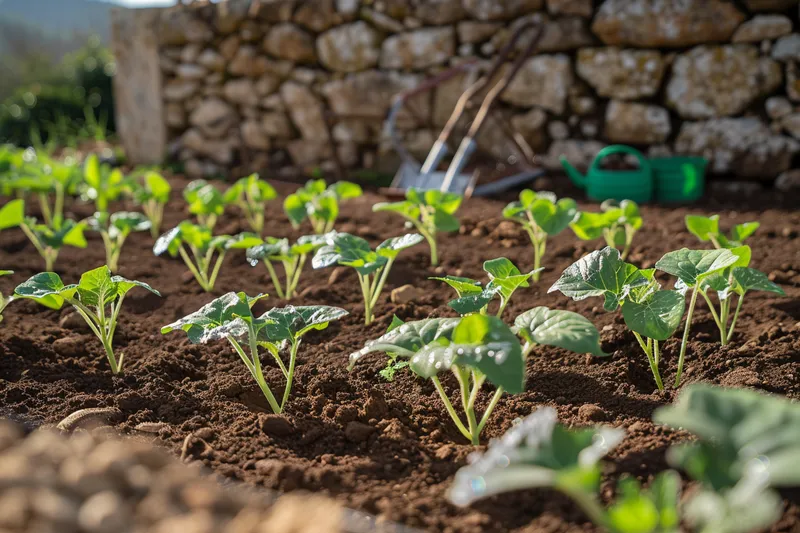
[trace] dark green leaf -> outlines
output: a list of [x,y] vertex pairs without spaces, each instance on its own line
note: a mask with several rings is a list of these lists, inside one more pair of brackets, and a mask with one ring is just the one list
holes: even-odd
[[712,274],[735,264],[740,259],[728,249],[702,250],[691,250],[683,247],[683,249],[665,254],[655,265],[657,269],[668,273],[679,278],[685,284],[690,287],[694,287],[699,281]]
[[[237,338],[247,334],[247,325],[240,317],[248,317],[252,319],[251,309],[251,299],[243,292],[238,293],[230,292],[201,307],[198,311],[197,311],[161,328],[161,333],[165,334],[179,329],[187,332],[189,338],[192,343],[205,343],[229,335]],[[237,320],[235,329],[226,328],[222,335],[214,330]]]
[[364,356],[370,353],[380,351],[394,354],[399,357],[407,359],[411,357],[423,347],[441,339],[447,340],[451,338],[456,325],[460,322],[461,318],[431,318],[423,320],[408,322],[392,330],[375,340],[368,342],[365,347],[349,356],[350,369]]
[[469,278],[452,276],[446,276],[442,277],[430,277],[429,279],[441,281],[446,283],[456,291],[459,297],[480,294],[483,290],[480,282]]
[[554,346],[580,353],[589,353],[596,356],[607,356],[600,346],[600,334],[594,325],[583,316],[573,312],[562,310],[552,310],[545,307],[536,307],[517,316],[514,323],[516,332],[527,341],[542,345]]
[[752,268],[737,267],[733,269],[733,277],[736,283],[736,290],[739,294],[743,294],[751,290],[771,292],[782,296],[786,296],[785,291],[780,286],[769,280],[768,276],[762,272]]
[[401,251],[420,243],[425,239],[419,233],[412,233],[397,237],[391,238],[386,240],[377,247],[376,252],[383,257],[392,258],[396,257]]
[[622,306],[622,312],[626,325],[633,331],[645,337],[660,341],[666,340],[673,334],[680,324],[685,308],[685,296],[677,291],[665,290],[660,290],[650,294],[645,300],[639,301],[626,300]]
[[289,306],[282,308],[273,308],[258,318],[265,321],[264,333],[269,340],[276,343],[284,340],[295,341],[311,330],[321,330],[326,328],[330,322],[338,319],[348,314],[346,310],[336,307],[318,305],[320,306]]
[[14,292],[14,296],[20,298],[32,299],[54,309],[60,309],[63,305],[65,297],[69,298],[73,296],[77,288],[76,285],[65,286],[60,278],[56,273],[50,272],[44,272],[35,275],[16,287]]

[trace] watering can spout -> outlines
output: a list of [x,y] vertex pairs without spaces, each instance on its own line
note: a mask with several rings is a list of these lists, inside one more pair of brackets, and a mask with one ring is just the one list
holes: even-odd
[[586,177],[582,174],[573,166],[568,162],[564,156],[560,156],[560,161],[570,179],[577,187],[582,188],[586,188]]

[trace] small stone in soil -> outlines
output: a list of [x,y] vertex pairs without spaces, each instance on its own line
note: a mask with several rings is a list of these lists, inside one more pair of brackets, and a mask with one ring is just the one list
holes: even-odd
[[348,423],[345,429],[345,437],[350,441],[356,443],[366,441],[375,430],[376,429],[371,426],[360,422],[354,421]]
[[328,285],[334,285],[348,270],[344,267],[335,267],[329,276],[328,281]]
[[603,409],[598,406],[594,404],[585,404],[579,407],[578,413],[581,418],[592,421],[603,421],[607,420],[607,413]]
[[424,295],[423,291],[412,285],[406,284],[392,290],[390,299],[392,303],[399,304],[405,304],[417,300]]
[[282,416],[273,414],[271,415],[264,415],[259,419],[260,427],[265,434],[276,437],[286,437],[290,435],[295,431],[292,425],[287,419]]

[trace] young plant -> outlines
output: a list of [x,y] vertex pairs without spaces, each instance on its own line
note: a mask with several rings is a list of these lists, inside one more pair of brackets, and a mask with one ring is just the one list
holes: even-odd
[[682,292],[691,290],[691,296],[682,339],[675,383],[676,388],[679,384],[684,364],[690,329],[698,294],[706,294],[705,281],[716,274],[736,265],[743,260],[740,256],[747,255],[749,262],[749,248],[741,247],[738,255],[727,249],[705,250],[690,250],[685,248],[665,254],[655,265],[656,269],[660,270],[677,277],[679,281],[676,285]]
[[460,223],[455,214],[464,198],[458,194],[433,190],[422,190],[411,188],[406,193],[406,201],[387,203],[378,203],[373,206],[373,212],[379,212],[388,211],[397,213],[407,220],[407,225],[413,226],[425,238],[429,245],[431,256],[431,265],[439,265],[439,260],[436,236],[438,232],[455,232],[459,230]]
[[[192,343],[206,343],[226,338],[233,347],[262,391],[274,413],[279,414],[284,410],[291,391],[299,346],[304,335],[313,330],[323,330],[332,322],[348,314],[344,309],[326,306],[314,306],[275,308],[256,318],[252,312],[253,305],[266,295],[248,297],[244,292],[236,293],[230,292],[204,306],[197,311],[161,329],[162,335],[178,329],[185,331]],[[259,348],[265,348],[274,359],[281,371],[286,381],[280,402],[268,385],[264,376]],[[287,345],[289,349],[288,366],[281,358],[282,348]]]
[[117,272],[123,245],[130,233],[136,231],[146,231],[150,229],[151,225],[150,221],[144,214],[136,212],[119,212],[111,214],[107,212],[96,212],[88,221],[90,229],[100,233],[103,240],[106,253],[106,263],[112,272]]
[[74,307],[77,312],[86,322],[91,330],[100,340],[105,351],[113,374],[117,374],[122,371],[124,355],[115,356],[112,345],[121,307],[127,293],[135,287],[141,287],[159,296],[159,292],[143,282],[127,279],[120,276],[112,276],[110,269],[106,265],[82,274],[78,284],[65,285],[57,274],[50,272],[37,273],[27,281],[16,287],[14,294],[16,298],[32,299],[45,306],[54,309],[59,309],[66,303]]
[[[59,228],[64,220],[64,204],[66,196],[75,192],[75,188],[80,181],[81,177],[75,166],[53,160],[41,154],[35,154],[30,157],[25,156],[19,161],[20,165],[13,176],[8,179],[8,192],[15,191],[24,195],[28,193],[36,195],[44,224],[52,228]],[[51,205],[50,196],[54,197]]]
[[140,182],[136,181],[133,185],[133,197],[137,204],[141,205],[144,213],[150,222],[150,229],[151,235],[155,240],[159,235],[163,219],[163,215],[165,207],[168,202],[171,191],[171,187],[168,181],[159,173],[152,171],[147,171],[142,177]]
[[[462,435],[474,445],[479,444],[479,437],[504,391],[519,393],[524,391],[525,366],[521,346],[515,335],[503,321],[496,317],[476,314],[461,318],[432,318],[406,323],[390,331],[376,340],[370,342],[359,351],[350,355],[350,370],[363,357],[372,352],[387,352],[393,360],[404,359],[409,362],[409,367],[416,375],[432,381],[448,413]],[[451,370],[458,383],[466,424],[462,420],[439,380],[439,373]],[[479,421],[475,410],[478,396],[483,384],[487,380],[498,388]]]
[[487,314],[489,304],[497,295],[501,300],[495,316],[501,317],[513,294],[519,287],[529,287],[528,280],[535,272],[522,273],[509,259],[502,257],[484,262],[483,268],[487,272],[490,282],[483,288],[480,282],[469,278],[450,276],[428,278],[445,282],[457,291],[458,298],[448,303],[449,306],[463,316],[474,313]]
[[[241,233],[234,236],[225,235],[213,236],[209,227],[196,225],[188,221],[183,221],[176,227],[159,237],[154,245],[153,252],[157,257],[167,251],[171,257],[180,256],[202,288],[207,292],[212,291],[222,264],[228,250],[233,249],[246,249],[260,244],[262,240],[256,235],[249,233]],[[216,260],[213,258],[216,252]]]
[[732,228],[729,236],[727,236],[719,230],[719,215],[713,215],[709,217],[697,215],[687,215],[685,218],[685,223],[688,230],[702,242],[712,242],[715,248],[726,248],[730,249],[742,246],[745,239],[752,235],[759,227],[760,223],[754,221],[736,225]]
[[523,357],[527,358],[536,345],[554,346],[581,354],[585,353],[600,357],[609,356],[602,349],[600,345],[600,334],[594,325],[587,319],[581,315],[573,312],[562,310],[553,310],[543,306],[539,306],[522,313],[516,317],[512,330],[524,340]]
[[353,267],[357,273],[365,305],[365,325],[371,324],[374,319],[374,308],[377,304],[391,268],[398,254],[402,251],[421,242],[423,238],[418,234],[407,234],[403,236],[387,239],[373,251],[366,240],[346,233],[333,232],[326,235],[326,244],[318,249],[312,261],[312,265],[315,269],[338,265]]
[[24,199],[15,199],[0,208],[0,230],[16,227],[19,227],[28,238],[45,261],[45,269],[51,272],[62,247],[67,246],[86,248],[87,242],[83,233],[86,226],[86,222],[76,222],[70,219],[63,220],[58,229],[37,222],[34,217],[24,217]]
[[546,407],[537,410],[507,431],[502,438],[492,441],[485,453],[472,455],[469,466],[462,467],[456,474],[453,483],[448,492],[448,499],[457,506],[467,506],[476,501],[495,495],[517,490],[536,488],[549,488],[557,490],[572,498],[596,524],[605,524],[605,512],[597,498],[601,477],[600,459],[621,442],[624,436],[624,431],[612,428],[592,428],[568,429],[557,422],[557,414],[554,408]]
[[[785,296],[785,292],[780,286],[769,280],[767,275],[760,271],[749,267],[750,255],[750,248],[746,246],[730,249],[733,254],[739,256],[739,261],[733,265],[706,278],[701,285],[700,291],[707,303],[713,318],[720,332],[720,341],[723,346],[728,343],[734,332],[737,320],[743,304],[745,294],[749,291],[763,291]],[[716,291],[719,306],[717,311],[709,294],[710,290]],[[731,310],[735,294],[738,300],[731,320]]]
[[[4,310],[7,306],[9,304],[14,300],[14,296],[5,297],[1,292],[0,294],[0,322],[2,322],[3,318],[2,314]],[[12,275],[15,272],[8,270],[0,270],[0,276]]]
[[621,250],[621,257],[623,261],[628,257],[635,233],[643,226],[638,205],[631,200],[625,200],[618,202],[611,200],[607,200],[601,204],[601,213],[595,213],[582,211],[577,218],[570,226],[577,237],[583,240],[592,240],[603,237],[607,245]]
[[520,223],[528,234],[534,249],[534,268],[533,281],[539,281],[541,262],[546,250],[546,245],[548,237],[557,235],[575,221],[578,215],[577,203],[569,198],[558,199],[553,193],[544,191],[536,192],[526,189],[520,193],[519,200],[508,204],[503,210],[503,217]]
[[617,429],[596,428],[572,430],[556,423],[556,411],[551,408],[539,409],[511,429],[500,439],[492,442],[484,454],[473,454],[468,465],[457,472],[447,497],[456,505],[467,506],[478,500],[511,491],[535,488],[553,488],[572,498],[601,530],[613,533],[679,533],[684,523],[699,533],[748,533],[768,527],[780,517],[783,505],[780,497],[771,487],[794,487],[800,485],[800,470],[797,466],[799,409],[788,402],[749,391],[693,385],[682,392],[676,405],[656,409],[655,421],[693,432],[698,440],[669,448],[667,455],[670,465],[684,469],[691,479],[699,482],[699,488],[683,498],[680,493],[681,478],[673,469],[660,472],[645,490],[635,479],[624,477],[617,484],[617,499],[605,509],[597,498],[601,475],[599,460],[621,441],[624,432]]
[[359,185],[345,181],[340,181],[329,186],[321,179],[309,181],[294,193],[287,196],[284,202],[284,210],[294,228],[298,229],[303,221],[309,219],[315,234],[325,234],[332,231],[339,214],[339,204],[341,200],[356,198],[362,195],[362,190]]
[[632,332],[647,358],[658,389],[664,390],[659,368],[660,358],[660,342],[666,340],[677,330],[685,308],[685,298],[679,291],[662,290],[654,277],[654,269],[640,270],[636,266],[622,261],[619,251],[609,246],[585,256],[567,268],[548,292],[559,291],[576,301],[595,296],[603,296],[605,311],[614,311],[620,308],[626,325]]
[[97,211],[102,212],[107,212],[109,202],[116,200],[127,190],[127,184],[124,176],[122,172],[119,168],[112,169],[107,165],[101,164],[96,154],[92,154],[86,158],[84,165],[84,182],[85,186],[84,195],[89,201],[94,201]]
[[259,235],[264,231],[265,203],[277,197],[277,192],[269,183],[260,179],[259,174],[255,173],[240,179],[226,191],[223,197],[224,202],[229,205],[236,205],[244,215],[252,230]]
[[[278,297],[282,299],[289,300],[293,297],[299,282],[302,271],[307,259],[308,255],[316,251],[326,243],[324,235],[301,236],[294,245],[290,245],[288,239],[281,239],[268,236],[263,243],[247,249],[247,258],[252,266],[256,266],[259,261],[263,261],[268,271]],[[274,265],[277,261],[282,264],[285,276],[285,285],[282,286]]]
[[206,227],[209,231],[213,229],[219,217],[223,214],[225,207],[225,202],[222,193],[213,185],[202,179],[190,182],[183,191],[183,196],[185,200],[189,205],[189,212],[196,216],[200,225]]

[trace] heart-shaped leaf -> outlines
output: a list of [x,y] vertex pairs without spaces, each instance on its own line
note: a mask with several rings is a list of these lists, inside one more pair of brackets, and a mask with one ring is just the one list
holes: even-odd
[[469,278],[452,276],[447,276],[441,277],[430,277],[429,279],[441,281],[445,282],[456,291],[459,297],[480,294],[483,290],[480,282]]
[[151,197],[156,201],[163,204],[168,202],[171,191],[171,187],[168,181],[156,172],[146,172],[144,179],[144,184]]
[[385,257],[379,255],[371,249],[368,242],[361,238],[345,233],[333,233],[328,239],[328,244],[318,249],[312,261],[312,267],[317,268],[323,268],[336,264],[353,267],[363,275],[371,273],[383,266],[389,260]]
[[489,284],[477,294],[470,294],[456,299],[449,302],[447,305],[463,316],[479,312],[493,300],[495,296],[501,292],[501,286]]
[[731,233],[731,240],[741,243],[743,241],[753,234],[760,226],[760,222],[748,222],[736,225],[732,228]]
[[261,295],[251,298],[242,292],[238,293],[230,292],[201,307],[198,311],[197,311],[161,328],[161,333],[165,334],[175,330],[185,330],[192,343],[204,343],[221,338],[214,330],[238,319],[237,325],[221,330],[223,337],[229,335],[240,337],[247,332],[246,324],[240,317],[247,317],[252,320],[251,308]]
[[420,215],[420,210],[419,206],[409,201],[397,202],[387,203],[385,202],[374,204],[372,208],[374,212],[385,212],[385,211],[398,213],[410,219],[418,219]]
[[250,203],[257,204],[262,204],[277,197],[277,192],[268,182],[261,180],[258,174],[254,173],[246,177],[241,178],[234,183],[225,193],[223,197],[224,202],[230,204],[246,204]]
[[20,298],[32,299],[48,307],[55,309],[59,309],[63,306],[65,298],[71,298],[75,293],[77,289],[77,285],[73,285],[65,286],[62,280],[56,273],[50,272],[43,272],[35,275],[16,287],[14,292],[14,296]]
[[492,441],[484,454],[475,454],[469,464],[458,471],[448,493],[448,499],[456,505],[466,506],[478,500],[506,492],[523,489],[549,487],[584,492],[596,490],[600,480],[600,472],[597,462],[622,440],[624,432],[618,429],[607,428],[591,429],[567,429],[557,423],[557,414],[554,408],[545,407],[537,410],[507,431],[503,437]]
[[709,217],[697,215],[687,215],[685,218],[685,222],[687,229],[701,241],[706,242],[719,235],[719,215],[713,215]]
[[685,308],[685,296],[678,291],[660,290],[650,294],[647,298],[641,301],[626,300],[622,307],[622,312],[626,325],[633,331],[645,337],[660,341],[666,340],[673,334],[680,324]]
[[305,220],[308,215],[306,208],[306,204],[309,199],[298,192],[287,196],[284,201],[284,210],[292,225],[296,227],[300,225]]
[[778,294],[782,296],[786,296],[785,292],[780,286],[769,280],[768,276],[757,269],[740,267],[733,268],[733,277],[736,283],[735,289],[738,294],[743,295],[748,291],[753,290],[770,292]]
[[601,250],[595,251],[585,256],[567,268],[547,293],[559,291],[577,301],[596,296],[604,296],[604,310],[613,311],[618,308],[621,300],[626,297],[631,289],[638,286],[647,285],[648,281],[634,265],[622,261],[619,251],[614,248],[607,246]]
[[246,253],[246,257],[248,261],[252,266],[256,266],[260,260],[278,260],[282,258],[289,258],[290,250],[288,239],[283,239],[272,237],[266,237],[262,243],[247,249]]
[[496,287],[503,300],[508,301],[517,288],[529,286],[528,279],[533,275],[534,271],[524,274],[507,258],[502,257],[495,259],[486,261],[483,266],[484,270],[489,274],[490,282],[486,288],[490,290]]
[[339,181],[329,186],[327,190],[331,191],[338,199],[350,199],[358,197],[363,194],[362,188],[358,185],[354,183],[346,181]]
[[605,229],[609,227],[609,217],[604,213],[581,212],[576,220],[570,226],[577,237],[583,240],[593,240],[602,236]]
[[389,331],[378,339],[368,342],[365,347],[349,356],[349,370],[362,358],[369,353],[382,351],[393,354],[398,357],[408,359],[425,346],[441,339],[449,341],[452,337],[453,332],[461,318],[430,318],[405,323],[396,328]]
[[19,226],[25,221],[24,208],[24,200],[20,199],[16,199],[9,202],[0,209],[0,230],[6,229]]
[[213,185],[203,180],[196,180],[188,184],[184,191],[184,197],[189,205],[189,212],[196,215],[221,215],[224,211],[225,203],[222,193]]
[[284,340],[295,341],[311,330],[321,330],[327,328],[330,322],[339,319],[348,314],[343,308],[320,305],[318,306],[289,306],[282,308],[273,308],[258,318],[266,322],[263,332],[271,342],[277,343]]
[[376,252],[383,257],[392,258],[396,257],[401,251],[420,243],[425,239],[418,232],[397,237],[391,238],[386,240],[377,247]]
[[578,353],[589,353],[596,356],[607,356],[600,346],[600,334],[594,325],[587,319],[581,315],[573,312],[562,310],[552,310],[546,307],[536,307],[517,316],[514,323],[516,333],[522,337],[528,342],[544,345],[560,347]]
[[655,265],[657,269],[668,273],[679,278],[687,287],[694,287],[698,282],[715,273],[735,264],[740,259],[728,249],[700,250],[691,250],[683,247],[683,249],[665,254]]

